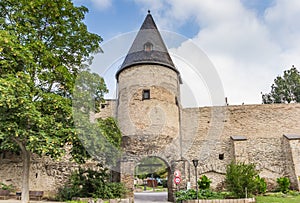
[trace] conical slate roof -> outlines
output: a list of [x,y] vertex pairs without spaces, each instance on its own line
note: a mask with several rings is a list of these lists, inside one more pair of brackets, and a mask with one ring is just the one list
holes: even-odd
[[173,70],[179,74],[178,70],[176,69],[174,64],[169,54],[165,44],[149,11],[148,10],[148,14],[145,19],[125,59],[119,70],[117,71],[116,76],[117,81],[120,73],[125,69],[135,65],[142,64],[155,64],[162,65]]

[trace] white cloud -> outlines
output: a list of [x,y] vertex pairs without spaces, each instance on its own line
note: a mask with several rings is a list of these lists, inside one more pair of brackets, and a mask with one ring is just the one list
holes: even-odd
[[[200,48],[204,50],[215,66],[222,80],[226,95],[229,99],[229,104],[254,103],[261,103],[261,97],[260,92],[269,92],[271,84],[276,76],[282,74],[282,70],[290,68],[292,64],[300,68],[300,63],[299,59],[300,51],[300,28],[297,22],[300,11],[300,1],[296,0],[277,0],[270,7],[266,9],[264,15],[258,15],[256,11],[245,6],[238,0],[229,0],[225,1],[213,0],[191,0],[187,1],[177,0],[164,0],[159,3],[152,12],[155,19],[160,28],[173,30],[187,22],[191,18],[195,19],[200,28],[198,33],[193,40]],[[139,0],[134,1],[142,3],[144,7],[153,5],[149,1]]]
[[98,9],[103,10],[104,10],[111,7],[112,5],[112,0],[91,0],[91,1]]

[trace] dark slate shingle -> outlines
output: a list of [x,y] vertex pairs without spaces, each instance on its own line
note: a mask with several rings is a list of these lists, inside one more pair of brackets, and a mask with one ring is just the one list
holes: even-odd
[[[148,13],[128,53],[123,63],[119,69],[116,74],[117,81],[120,73],[125,69],[135,65],[142,64],[155,64],[162,65],[173,70],[179,74],[179,73],[174,64],[169,54],[166,46],[164,42],[150,13]],[[152,51],[145,51],[145,44],[152,44]]]

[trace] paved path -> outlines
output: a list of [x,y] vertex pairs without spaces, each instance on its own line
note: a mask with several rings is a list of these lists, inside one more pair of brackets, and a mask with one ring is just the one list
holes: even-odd
[[139,192],[134,194],[135,197],[134,202],[137,203],[148,203],[152,202],[159,203],[168,203],[167,198],[167,192]]

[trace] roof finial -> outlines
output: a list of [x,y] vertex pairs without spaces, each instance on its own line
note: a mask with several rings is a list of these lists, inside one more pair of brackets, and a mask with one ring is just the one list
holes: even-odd
[[148,10],[148,14],[150,14],[150,10]]

